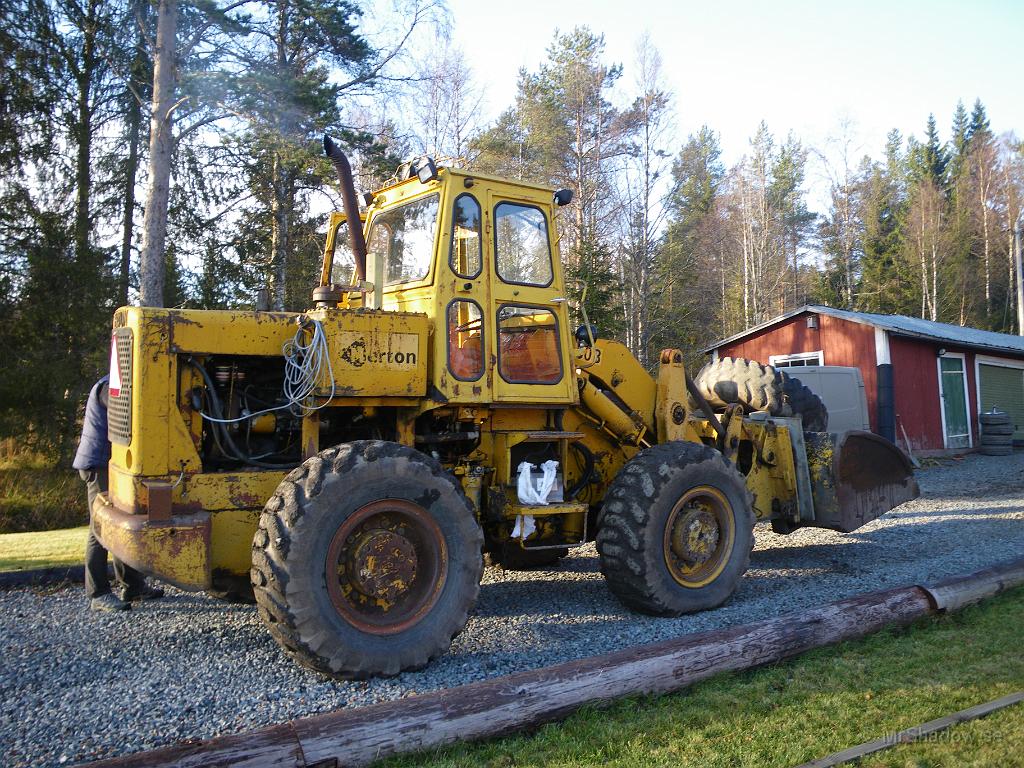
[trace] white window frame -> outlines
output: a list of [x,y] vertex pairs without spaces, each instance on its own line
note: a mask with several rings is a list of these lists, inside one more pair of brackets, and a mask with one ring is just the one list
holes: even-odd
[[799,360],[806,361],[817,360],[813,363],[806,362],[805,364],[824,365],[823,349],[818,351],[780,355],[773,355],[769,356],[769,365],[775,366],[779,362],[785,363]]
[[941,362],[942,358],[959,358],[962,362],[962,374],[964,393],[964,399],[968,430],[968,444],[967,449],[972,449],[974,445],[973,436],[973,420],[968,409],[969,402],[968,371],[966,364],[966,354],[957,352],[946,352],[941,356],[936,356],[936,364],[938,383],[940,413],[943,437],[944,450],[949,450],[943,394],[943,384]]

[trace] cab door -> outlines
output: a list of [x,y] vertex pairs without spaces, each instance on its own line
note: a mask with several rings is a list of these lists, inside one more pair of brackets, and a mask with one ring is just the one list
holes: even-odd
[[577,396],[569,344],[568,314],[554,228],[551,221],[550,193],[540,190],[535,193],[519,188],[507,193],[499,187],[489,191],[485,216],[490,265],[492,270],[490,320],[494,328],[491,355],[495,400],[509,402],[572,403]]
[[459,403],[485,403],[491,400],[490,350],[493,324],[489,317],[489,283],[491,272],[485,253],[484,212],[486,197],[479,194],[477,189],[467,189],[452,197],[442,220],[437,270],[438,310],[437,327],[443,331],[436,334],[435,358],[442,367],[437,386],[449,401]]

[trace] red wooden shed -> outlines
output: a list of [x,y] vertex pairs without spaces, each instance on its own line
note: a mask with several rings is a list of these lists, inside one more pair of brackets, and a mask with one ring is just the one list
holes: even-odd
[[[904,316],[873,314],[807,305],[718,342],[704,350],[714,356],[743,357],[785,368],[812,365],[857,366],[863,375],[872,430],[890,440],[903,442],[904,431],[913,449],[927,454],[969,450],[978,444],[978,413],[996,407],[1011,414],[1016,426],[1015,441],[1024,439],[1024,338]],[[799,379],[799,369],[790,372]]]

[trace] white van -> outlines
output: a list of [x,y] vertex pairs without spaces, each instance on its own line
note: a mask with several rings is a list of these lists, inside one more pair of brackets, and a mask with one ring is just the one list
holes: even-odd
[[814,393],[822,399],[828,411],[828,432],[842,432],[850,430],[861,430],[870,431],[870,426],[864,382],[859,368],[840,366],[800,366],[778,368],[793,378],[798,379]]

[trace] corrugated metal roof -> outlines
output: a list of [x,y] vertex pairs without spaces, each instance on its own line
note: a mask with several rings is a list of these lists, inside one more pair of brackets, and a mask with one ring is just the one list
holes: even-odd
[[816,305],[806,305],[717,342],[703,350],[706,354],[722,346],[744,338],[805,312],[813,312],[883,329],[899,335],[950,343],[969,348],[1020,355],[1024,355],[1024,337],[943,323],[901,315],[886,315],[851,311]]

